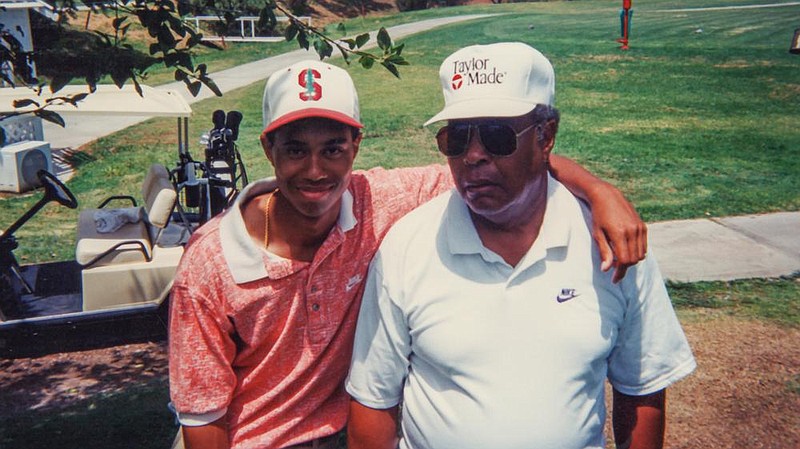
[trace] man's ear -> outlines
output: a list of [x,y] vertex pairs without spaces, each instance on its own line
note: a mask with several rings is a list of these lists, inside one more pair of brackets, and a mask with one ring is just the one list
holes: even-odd
[[363,132],[359,132],[357,136],[353,139],[354,157],[357,156],[363,136]]
[[543,134],[545,138],[543,142],[542,149],[543,153],[548,157],[554,147],[555,143],[558,126],[558,123],[554,120],[550,120],[544,125],[543,130]]
[[260,135],[260,141],[265,154],[270,163],[274,166],[272,151],[272,146],[269,141],[265,132]]

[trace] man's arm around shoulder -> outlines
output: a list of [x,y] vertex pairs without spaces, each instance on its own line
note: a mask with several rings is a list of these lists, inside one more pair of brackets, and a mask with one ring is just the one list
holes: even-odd
[[388,409],[374,409],[363,405],[351,399],[347,431],[347,449],[396,449],[398,441],[398,413],[399,407],[395,406]]
[[628,268],[642,260],[647,252],[647,228],[633,207],[619,190],[610,184],[596,177],[570,159],[553,154],[550,158],[550,173],[576,196],[588,202],[591,209],[593,220],[593,237],[597,243],[602,260],[601,268],[604,272],[614,267],[613,282],[617,283],[623,278]]
[[615,389],[613,393],[613,428],[616,445],[618,449],[662,449],[664,441],[666,409],[666,389],[648,395],[638,396],[631,396],[621,393]]

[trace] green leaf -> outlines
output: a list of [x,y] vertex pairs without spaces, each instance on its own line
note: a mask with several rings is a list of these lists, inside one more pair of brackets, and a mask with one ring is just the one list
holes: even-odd
[[167,22],[172,30],[177,34],[183,38],[186,34],[186,30],[188,26],[185,22],[178,17],[173,15],[167,16]]
[[404,57],[398,54],[391,54],[387,58],[383,59],[387,62],[398,65],[409,65],[409,64],[405,59]]
[[385,61],[381,63],[381,64],[398,79],[401,77],[397,68],[394,64]]
[[264,29],[274,29],[277,23],[277,20],[273,8],[265,7],[260,10],[257,23],[257,27]]
[[223,96],[223,93],[212,79],[206,76],[201,78],[200,77],[200,81],[208,87],[216,96],[221,97]]
[[115,30],[119,30],[122,24],[127,20],[127,16],[122,16],[124,17],[119,17],[115,18],[112,22],[112,26]]
[[185,80],[188,89],[192,95],[196,97],[198,94],[202,86],[201,82],[198,81],[190,82],[187,80]]
[[344,34],[346,33],[346,27],[344,23],[345,22],[339,22],[336,27],[336,30]]
[[293,23],[291,23],[291,24],[287,26],[284,32],[284,36],[286,41],[291,41],[297,36],[298,32],[298,26]]
[[356,49],[356,41],[352,39],[341,39],[340,42],[347,44],[348,48],[352,51],[355,47]]
[[71,81],[71,77],[67,76],[55,76],[51,79],[50,86],[50,90],[54,93],[59,91]]
[[329,42],[325,41],[322,47],[323,47],[324,51],[324,55],[326,58],[331,57],[331,56],[333,52],[333,47]]
[[34,115],[42,119],[47,121],[58,125],[65,128],[65,122],[62,117],[58,114],[52,111],[46,110],[38,110],[34,111]]
[[320,39],[314,41],[314,47],[321,60],[331,56],[333,48],[328,42]]
[[159,28],[158,36],[158,40],[162,45],[166,45],[171,48],[175,46],[176,41],[170,29],[165,26]]
[[349,65],[351,61],[350,60],[351,54],[345,49],[340,46],[337,46],[343,59],[344,59],[345,63]]
[[149,9],[141,8],[143,9],[137,9],[135,13],[139,20],[141,25],[144,27],[149,27],[150,23],[152,20],[153,15]]
[[141,86],[137,79],[134,77],[132,80],[135,89],[139,96],[143,96],[143,91]]
[[79,102],[86,98],[89,94],[87,93],[81,93],[65,98],[69,103],[75,105]]
[[387,30],[383,27],[381,27],[377,35],[377,41],[378,45],[382,50],[386,50],[391,48],[392,42]]
[[223,50],[222,46],[212,41],[203,41],[202,39],[203,35],[199,33],[198,38],[200,39],[199,44],[205,47],[210,48],[217,50]]
[[309,43],[307,34],[304,30],[300,30],[297,37],[298,44],[303,48],[307,50],[309,49]]
[[366,55],[362,55],[359,59],[359,63],[363,68],[367,69],[371,69],[373,67],[375,60],[371,57]]
[[110,73],[110,76],[115,85],[119,88],[122,88],[129,77],[129,74],[125,72],[119,71],[121,72],[114,72]]
[[14,108],[21,108],[26,107],[32,105],[39,107],[39,103],[32,99],[22,99],[18,100],[14,100],[13,103]]
[[191,70],[193,66],[191,55],[190,53],[184,50],[178,53],[178,61],[179,65],[180,65],[187,68]]
[[177,3],[178,11],[178,15],[182,17],[191,14],[191,5],[187,0],[186,2],[182,1],[178,1]]
[[176,54],[166,54],[163,59],[164,64],[168,67],[173,67],[177,65],[179,65],[178,62],[178,55]]
[[360,48],[364,46],[370,39],[369,33],[364,33],[362,34],[357,36],[356,39],[356,44],[357,48]]

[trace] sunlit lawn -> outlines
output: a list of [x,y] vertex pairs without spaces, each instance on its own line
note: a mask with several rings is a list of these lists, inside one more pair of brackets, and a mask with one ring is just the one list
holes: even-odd
[[[357,163],[358,168],[406,166],[441,161],[433,145],[433,131],[420,126],[442,106],[437,77],[438,66],[447,54],[464,45],[509,40],[527,41],[553,60],[557,76],[557,105],[563,113],[556,151],[571,156],[623,189],[647,221],[793,210],[800,210],[800,57],[787,53],[800,14],[800,7],[696,12],[656,12],[674,8],[745,4],[753,1],[653,1],[636,3],[630,51],[621,52],[614,40],[619,34],[618,1],[600,0],[492,5],[438,9],[377,19],[357,19],[351,29],[362,30],[450,13],[495,12],[508,15],[439,28],[404,40],[411,66],[403,68],[400,81],[381,69],[350,68],[360,93],[366,136]],[[0,423],[11,447],[78,447],[106,424],[107,415],[123,413],[118,423],[168,441],[174,427],[165,415],[166,387],[164,382],[66,411],[69,421],[62,421],[64,414],[50,413],[19,417],[19,422]],[[156,161],[174,167],[176,156],[173,120],[156,119],[103,139],[84,149],[86,156],[69,185],[85,208],[112,193],[136,194],[148,164]],[[797,326],[800,291],[796,279],[726,283],[672,284],[670,290],[684,317],[696,308],[714,308],[730,313]],[[190,129],[195,138],[210,127],[211,111],[238,109],[245,114],[239,145],[252,179],[272,173],[256,140],[261,126],[261,82],[214,99],[195,104]],[[72,258],[77,212],[49,205],[19,232],[20,248],[16,253],[25,262]],[[5,228],[39,197],[38,192],[18,197],[7,195],[0,202],[0,228]],[[258,45],[217,54],[220,69],[269,54]],[[53,437],[59,429],[78,434],[77,438]],[[202,148],[194,142],[191,152],[202,158]],[[142,398],[132,410],[128,405],[132,397]],[[108,441],[101,447],[130,447]]]
[[[367,135],[356,166],[402,166],[441,161],[433,146],[433,131],[420,126],[442,106],[437,79],[438,66],[444,57],[462,45],[517,39],[539,48],[554,62],[557,75],[557,106],[562,110],[562,122],[555,151],[572,157],[623,189],[647,221],[792,210],[800,208],[800,138],[796,125],[800,116],[800,58],[787,52],[800,7],[670,13],[657,10],[698,5],[694,2],[658,1],[636,6],[629,52],[620,51],[614,40],[619,34],[617,2],[605,1],[570,2],[487,5],[475,8],[445,8],[379,19],[383,25],[436,14],[490,11],[507,15],[443,27],[405,39],[405,55],[411,62],[399,80],[377,67],[371,70],[349,67],[359,89]],[[176,160],[174,122],[157,119],[103,139],[83,150],[91,155],[68,184],[85,207],[114,192],[135,194],[148,164],[157,161],[173,167]],[[210,128],[213,109],[237,109],[245,113],[239,144],[252,179],[272,173],[256,140],[261,123],[260,103],[263,82],[196,104],[190,126],[193,137]],[[22,245],[18,253],[26,261],[69,258],[72,250],[76,212],[49,206],[18,233]],[[4,226],[34,201],[34,196],[0,200],[0,226]],[[203,157],[199,143],[191,148],[196,157]],[[379,20],[356,19],[368,25],[377,25]],[[732,4],[716,0],[704,4]]]

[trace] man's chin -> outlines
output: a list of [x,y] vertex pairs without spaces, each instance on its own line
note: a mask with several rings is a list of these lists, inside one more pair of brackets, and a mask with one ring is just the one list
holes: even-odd
[[336,206],[337,202],[333,195],[323,196],[316,200],[312,201],[306,200],[299,202],[298,209],[304,216],[311,218],[318,218],[323,216]]
[[495,201],[491,201],[486,198],[480,198],[473,201],[466,201],[468,207],[473,215],[476,215],[490,221],[497,222],[501,221],[507,215],[508,209],[508,204]]
[[472,194],[468,193],[464,198],[465,201],[470,209],[474,212],[479,214],[483,214],[487,213],[490,214],[497,210],[501,209],[505,206],[500,201],[490,196],[479,194]]

